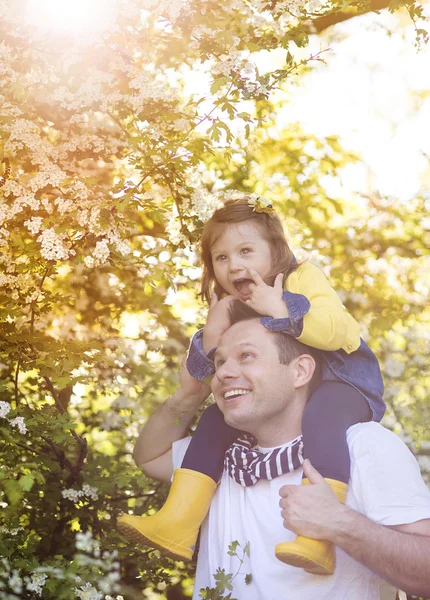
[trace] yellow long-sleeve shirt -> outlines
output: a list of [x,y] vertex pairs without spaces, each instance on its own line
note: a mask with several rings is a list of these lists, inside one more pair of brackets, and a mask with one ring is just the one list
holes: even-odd
[[319,268],[306,261],[288,276],[284,285],[284,290],[294,293],[303,295],[310,301],[310,308],[303,318],[303,330],[297,339],[302,342],[317,349],[332,351],[342,349],[349,354],[360,347],[360,327],[356,320],[349,314],[335,291],[330,285],[327,279]]

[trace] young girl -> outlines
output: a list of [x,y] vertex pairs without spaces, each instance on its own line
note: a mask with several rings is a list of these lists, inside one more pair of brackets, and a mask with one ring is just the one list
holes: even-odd
[[[202,298],[211,303],[206,326],[193,337],[187,359],[187,369],[194,378],[202,380],[214,374],[212,357],[221,335],[229,326],[227,311],[230,297],[235,297],[246,303],[262,315],[261,323],[270,330],[281,331],[320,351],[322,362],[321,382],[308,401],[302,420],[303,454],[327,480],[340,500],[345,502],[350,472],[350,460],[346,437],[347,429],[358,422],[381,419],[384,413],[383,384],[377,359],[360,336],[358,323],[348,313],[320,270],[308,262],[299,264],[289,248],[280,220],[270,205],[244,197],[226,202],[204,226],[201,243],[203,274],[201,288]],[[168,555],[184,560],[191,560],[199,528],[209,508],[212,497],[223,470],[225,453],[242,433],[225,424],[223,416],[215,404],[204,410],[180,468],[176,470],[167,502],[156,515],[148,517],[123,517],[119,522],[120,529],[127,534],[162,550]],[[284,562],[317,574],[331,574],[334,569],[334,549],[331,543],[298,536],[294,542],[279,544],[276,548],[276,556]],[[241,485],[252,485],[257,480],[250,475],[245,483]]]

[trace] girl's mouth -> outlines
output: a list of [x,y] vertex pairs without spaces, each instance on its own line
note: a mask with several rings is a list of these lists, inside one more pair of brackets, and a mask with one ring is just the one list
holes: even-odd
[[234,280],[233,284],[240,296],[247,297],[251,295],[251,291],[249,287],[249,285],[255,282],[251,279],[239,279],[235,281]]

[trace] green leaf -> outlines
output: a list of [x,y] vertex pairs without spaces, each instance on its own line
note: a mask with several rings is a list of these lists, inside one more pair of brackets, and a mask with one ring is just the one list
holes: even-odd
[[19,485],[23,491],[30,491],[33,486],[35,480],[33,476],[29,474],[21,477],[18,481]]
[[5,480],[3,484],[5,489],[7,497],[12,505],[15,505],[19,503],[23,495],[23,491],[17,480]]
[[247,574],[245,577],[245,584],[248,585],[252,582],[252,574]]
[[230,81],[230,78],[225,76],[221,76],[223,77],[216,78],[211,85],[211,86],[210,90],[212,94],[214,94],[219,91],[220,88],[225,85]]
[[216,582],[216,589],[219,593],[223,594],[226,589],[231,591],[233,588],[231,581],[232,581],[233,575],[231,574],[226,574],[224,569],[218,568],[214,578]]

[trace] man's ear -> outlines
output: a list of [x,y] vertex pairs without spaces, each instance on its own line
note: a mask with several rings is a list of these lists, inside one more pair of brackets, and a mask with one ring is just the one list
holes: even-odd
[[314,358],[308,354],[303,354],[296,359],[295,372],[295,388],[300,388],[308,384],[312,378],[315,371],[316,365]]

